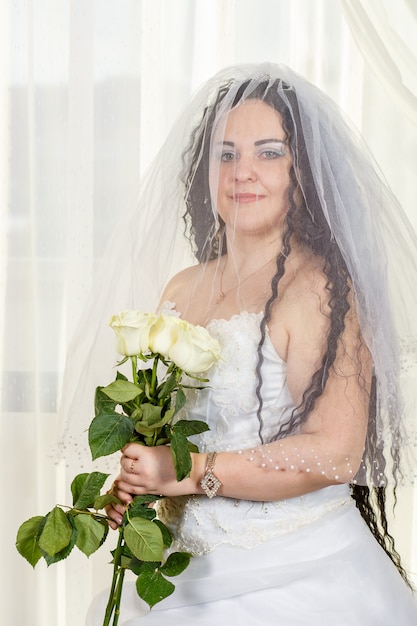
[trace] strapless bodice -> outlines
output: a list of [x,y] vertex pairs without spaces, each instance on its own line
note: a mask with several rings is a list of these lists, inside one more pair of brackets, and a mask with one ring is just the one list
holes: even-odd
[[[222,358],[208,373],[209,382],[206,389],[189,394],[187,409],[188,415],[194,419],[204,419],[211,429],[199,438],[200,451],[213,450],[232,450],[249,448],[260,444],[258,411],[259,403],[256,393],[258,382],[255,372],[258,360],[257,350],[260,338],[260,321],[263,315],[244,312],[227,320],[212,320],[207,327],[211,335],[220,342]],[[262,431],[263,437],[266,442],[277,432],[279,424],[290,415],[294,406],[286,384],[286,366],[275,350],[267,334],[262,351],[263,361],[261,370],[262,376],[262,386],[261,391],[263,402],[261,414],[264,425]]]
[[[176,549],[191,551],[195,554],[205,553],[222,544],[236,545],[249,548],[280,534],[294,530],[341,506],[352,505],[348,485],[339,485],[326,488],[300,497],[274,502],[257,502],[218,497],[210,500],[205,496],[193,496],[184,498],[164,499],[159,508],[160,517],[172,528],[176,537]],[[189,391],[185,411],[187,419],[202,419],[208,423],[210,430],[195,439],[200,451],[236,451],[259,447],[261,443],[259,432],[259,401],[256,393],[258,382],[255,372],[258,361],[261,314],[243,312],[227,320],[212,320],[207,327],[211,335],[220,341],[222,358],[208,373],[209,382],[204,390]],[[263,402],[261,411],[263,441],[268,442],[276,433],[281,422],[289,417],[294,406],[286,381],[286,365],[276,352],[268,334],[262,348],[261,391]]]

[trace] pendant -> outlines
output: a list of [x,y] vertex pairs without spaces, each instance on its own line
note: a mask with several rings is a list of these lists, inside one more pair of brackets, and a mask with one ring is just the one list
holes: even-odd
[[225,293],[224,295],[223,291],[220,291],[219,297],[217,298],[215,302],[217,305],[221,303],[224,299],[225,297]]

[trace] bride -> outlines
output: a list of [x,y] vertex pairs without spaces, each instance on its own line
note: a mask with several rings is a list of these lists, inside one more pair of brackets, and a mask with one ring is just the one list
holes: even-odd
[[[148,258],[149,273],[132,255],[133,300],[146,302],[146,286],[166,282],[158,309],[206,327],[220,343],[223,357],[208,374],[210,387],[188,395],[187,417],[207,421],[211,430],[197,438],[190,477],[177,483],[168,447],[147,448],[131,443],[122,450],[120,472],[111,490],[126,505],[136,494],[163,494],[157,514],[174,532],[176,548],[196,555],[189,568],[175,580],[176,592],[149,611],[130,586],[125,587],[120,621],[123,625],[168,624],[177,618],[181,624],[219,624],[229,617],[240,624],[331,625],[417,625],[417,606],[387,524],[384,497],[389,487],[412,477],[404,458],[408,424],[401,403],[397,334],[411,331],[398,294],[407,294],[406,278],[398,273],[399,256],[415,253],[403,238],[401,210],[378,177],[372,163],[335,106],[325,95],[286,67],[265,66],[234,68],[220,73],[198,94],[177,135],[162,151],[141,202],[142,260]],[[88,624],[101,625],[106,592],[92,603]],[[181,168],[180,178],[166,188],[160,176],[163,168],[172,176],[173,154]],[[124,505],[107,507],[110,526],[116,529],[121,522]],[[175,273],[174,268],[187,265],[178,253],[186,243],[197,261]],[[160,244],[161,259],[149,264],[150,236]],[[178,141],[186,136],[190,138],[178,159]],[[139,229],[139,210],[128,230]],[[185,136],[184,123],[193,129]]]

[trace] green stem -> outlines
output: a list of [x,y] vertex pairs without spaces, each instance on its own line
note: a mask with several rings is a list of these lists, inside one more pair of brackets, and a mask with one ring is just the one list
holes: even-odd
[[137,365],[137,356],[131,356],[130,359],[131,359],[132,369],[132,373],[133,381],[135,385],[138,385]]
[[150,390],[150,395],[152,399],[154,396],[155,391],[157,383],[157,370],[159,359],[158,355],[156,355],[153,362],[152,373],[151,383]]
[[90,515],[95,518],[99,518],[103,520],[108,520],[110,519],[107,515],[99,513],[98,512],[97,510],[92,511],[88,509],[75,509],[71,507],[68,505],[64,505],[58,504],[59,507],[69,509],[71,513],[78,514],[83,514]]
[[114,605],[114,618],[112,626],[117,626],[119,620],[120,614],[120,608],[122,591],[124,579],[125,572],[125,568],[121,568],[119,574],[116,591]]
[[114,559],[113,576],[107,605],[103,623],[103,626],[110,626],[110,620],[114,611],[117,606],[117,600],[120,607],[121,586],[119,591],[118,579],[123,578],[124,571],[121,567],[121,559],[124,542],[123,528],[119,528],[119,537],[117,546],[114,555]]

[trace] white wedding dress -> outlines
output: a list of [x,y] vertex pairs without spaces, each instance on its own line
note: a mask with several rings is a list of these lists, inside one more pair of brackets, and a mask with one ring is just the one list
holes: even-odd
[[[394,566],[372,536],[350,496],[348,485],[330,487],[299,497],[284,501],[267,503],[197,496],[167,502],[161,509],[161,517],[171,525],[176,537],[175,549],[192,552],[195,556],[184,574],[171,579],[176,587],[174,593],[150,611],[138,597],[133,582],[125,582],[119,626],[164,625],[193,626],[197,625],[215,626],[230,623],[247,626],[417,626],[417,604]],[[212,320],[207,329],[221,342],[223,358],[210,374],[210,387],[189,400],[189,417],[207,420],[211,430],[199,438],[200,450],[239,450],[259,446],[257,410],[255,370],[261,315],[243,313],[228,320]],[[278,357],[268,337],[263,350],[264,362],[262,368],[264,405],[263,412],[265,440],[277,430],[277,424],[291,412],[293,405],[286,384],[285,363]],[[87,621],[88,626],[101,626],[108,593],[106,589],[92,604]]]

